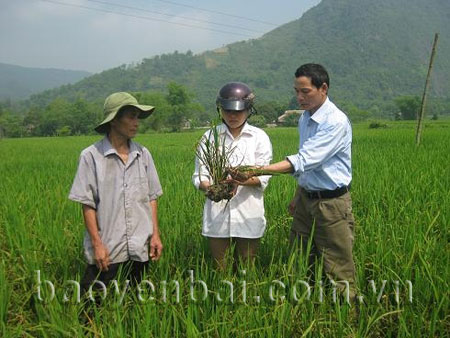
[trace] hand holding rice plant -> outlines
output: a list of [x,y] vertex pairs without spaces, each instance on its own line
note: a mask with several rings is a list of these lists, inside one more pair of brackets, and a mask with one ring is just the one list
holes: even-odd
[[234,167],[228,167],[226,170],[228,175],[237,183],[241,183],[245,182],[254,177],[266,175],[276,175],[279,173],[267,170],[262,167],[256,166],[236,166]]
[[229,149],[225,146],[225,142],[221,142],[217,128],[217,125],[213,125],[207,137],[203,137],[197,146],[196,155],[201,165],[203,165],[211,178],[212,184],[208,186],[205,193],[208,198],[215,202],[218,202],[225,199],[230,200],[234,195],[236,191],[236,185],[234,184],[226,182],[228,175],[228,168],[230,168],[230,158],[233,152],[234,148]]
[[[201,165],[204,166],[210,177],[212,182],[209,186],[205,187],[205,195],[211,200],[215,202],[219,202],[223,200],[230,200],[235,194],[238,186],[252,178],[257,176],[268,175],[276,175],[277,173],[255,166],[243,166],[239,165],[233,167],[230,160],[235,148],[226,148],[224,140],[220,140],[219,132],[215,123],[209,133],[200,140],[197,147],[196,155]],[[199,167],[199,177],[201,175]]]

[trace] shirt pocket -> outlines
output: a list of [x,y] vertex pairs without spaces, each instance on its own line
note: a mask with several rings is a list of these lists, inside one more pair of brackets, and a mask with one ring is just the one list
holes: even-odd
[[138,202],[143,203],[147,203],[150,201],[149,196],[149,188],[147,179],[144,177],[137,177],[132,180],[131,192],[133,196],[133,200],[134,199]]
[[242,136],[240,140],[236,144],[234,148],[230,159],[233,166],[246,165],[255,165],[256,144],[254,140],[250,140]]

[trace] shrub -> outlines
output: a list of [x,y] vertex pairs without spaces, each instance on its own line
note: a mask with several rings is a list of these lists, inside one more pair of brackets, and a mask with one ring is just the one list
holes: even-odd
[[266,126],[266,118],[262,115],[254,115],[249,119],[249,123],[254,126],[260,128],[265,128]]
[[387,124],[380,122],[374,121],[369,124],[369,129],[373,129],[386,128],[388,127]]

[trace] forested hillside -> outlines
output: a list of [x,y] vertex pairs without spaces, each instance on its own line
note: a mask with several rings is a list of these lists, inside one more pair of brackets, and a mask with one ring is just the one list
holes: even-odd
[[51,69],[24,67],[8,64],[0,63],[0,99],[16,99],[25,98],[32,94],[35,94],[42,91],[60,86],[65,84],[74,83],[90,75],[88,72],[80,71],[57,69]]
[[322,63],[329,69],[332,79],[331,94],[337,99],[345,99],[368,109],[373,102],[384,101],[398,95],[419,94],[423,86],[434,32],[441,32],[432,88],[434,95],[447,95],[450,91],[450,28],[448,24],[450,17],[450,2],[443,0],[323,0],[320,4],[308,11],[299,19],[275,29],[259,39],[239,42],[199,55],[174,53],[146,59],[136,66],[121,66],[87,78],[75,85],[71,85],[35,96],[31,103],[46,103],[58,96],[74,99],[80,96],[90,100],[102,97],[113,91],[120,90],[142,91],[151,89],[162,90],[172,80],[190,87],[203,105],[212,101],[218,87],[225,82],[232,80],[247,82],[257,90],[259,97],[267,99],[290,98],[293,72],[298,65],[310,61]]

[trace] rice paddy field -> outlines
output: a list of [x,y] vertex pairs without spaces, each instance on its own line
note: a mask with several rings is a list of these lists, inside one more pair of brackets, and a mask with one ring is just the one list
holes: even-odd
[[[159,217],[164,250],[162,260],[152,264],[146,280],[141,299],[133,292],[126,293],[123,299],[111,289],[101,305],[78,303],[74,285],[68,281],[80,279],[85,267],[82,250],[83,222],[80,206],[67,199],[76,169],[80,151],[97,140],[97,136],[14,139],[0,139],[0,335],[4,337],[230,337],[442,337],[450,335],[449,291],[450,151],[450,121],[427,122],[421,146],[415,147],[415,124],[389,122],[385,129],[369,129],[367,124],[354,125],[352,198],[354,213],[357,222],[354,252],[357,270],[357,282],[361,299],[359,320],[355,318],[349,305],[333,300],[332,287],[320,283],[321,265],[317,266],[317,276],[309,298],[303,281],[307,281],[305,256],[289,249],[288,237],[291,219],[287,212],[287,206],[297,184],[291,176],[273,176],[264,196],[268,225],[255,266],[239,266],[237,271],[218,272],[213,267],[207,244],[200,234],[204,197],[191,183],[195,145],[203,131],[169,134],[149,134],[137,136],[136,140],[150,149],[155,161],[164,191],[159,201]],[[298,137],[296,128],[267,129],[273,144],[275,162],[297,151]],[[119,280],[118,286],[120,292],[124,284]],[[53,298],[50,281],[56,291]]]

